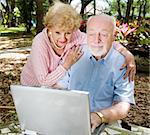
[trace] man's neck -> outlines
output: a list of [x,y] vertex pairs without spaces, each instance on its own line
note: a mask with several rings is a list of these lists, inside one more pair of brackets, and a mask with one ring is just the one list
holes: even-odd
[[107,54],[100,56],[94,56],[93,54],[93,56],[96,60],[97,61],[98,61],[104,58]]

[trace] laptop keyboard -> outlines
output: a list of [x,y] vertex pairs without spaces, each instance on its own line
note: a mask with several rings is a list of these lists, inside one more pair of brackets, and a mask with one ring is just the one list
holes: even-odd
[[99,134],[103,131],[106,126],[106,124],[104,123],[102,124],[95,129],[94,133],[91,133],[91,135],[101,135]]

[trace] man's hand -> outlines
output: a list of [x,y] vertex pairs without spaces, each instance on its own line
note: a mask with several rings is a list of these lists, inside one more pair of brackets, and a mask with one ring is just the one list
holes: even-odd
[[98,127],[101,123],[101,119],[97,114],[93,112],[92,114],[91,112],[91,125],[92,133],[93,133],[97,126]]
[[126,67],[127,67],[127,70],[124,76],[124,80],[125,79],[128,77],[129,77],[129,81],[133,81],[135,77],[136,71],[136,66],[134,57],[128,50],[128,53],[127,51],[125,56],[126,60],[124,64],[122,65],[121,70]]

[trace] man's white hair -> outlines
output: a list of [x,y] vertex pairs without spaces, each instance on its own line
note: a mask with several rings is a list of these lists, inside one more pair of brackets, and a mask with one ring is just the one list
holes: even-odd
[[87,27],[93,18],[97,18],[98,17],[107,19],[111,24],[112,22],[113,28],[113,34],[115,32],[116,28],[116,18],[113,16],[108,15],[103,13],[103,14],[98,15],[94,16],[92,16],[88,19],[87,23]]

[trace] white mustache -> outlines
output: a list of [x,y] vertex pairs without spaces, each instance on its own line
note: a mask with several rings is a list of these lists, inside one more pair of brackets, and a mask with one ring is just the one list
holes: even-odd
[[104,46],[100,44],[95,44],[93,43],[88,46],[100,48]]

